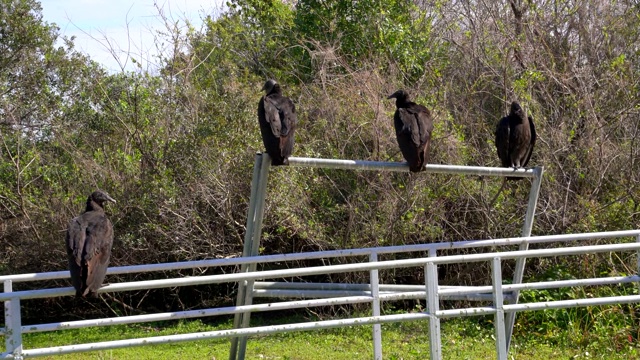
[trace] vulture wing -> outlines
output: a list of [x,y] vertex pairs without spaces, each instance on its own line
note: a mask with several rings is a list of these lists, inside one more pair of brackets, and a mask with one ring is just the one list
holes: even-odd
[[419,114],[411,109],[403,108],[398,108],[399,117],[400,121],[401,119],[402,125],[399,134],[403,134],[405,136],[410,136],[411,141],[417,149],[420,145],[421,141],[420,136],[420,128],[418,122],[418,116]]
[[66,249],[68,257],[70,274],[73,286],[78,290],[82,288],[81,270],[82,264],[82,254],[86,237],[86,223],[83,222],[82,215],[71,220],[69,223],[65,240],[66,244]]
[[277,102],[269,97],[264,97],[264,103],[265,119],[269,124],[271,128],[272,132],[275,137],[280,137],[282,132],[282,120],[284,117],[281,111],[277,106]]
[[282,120],[280,134],[280,145],[281,155],[286,158],[291,155],[293,149],[294,139],[294,132],[297,121],[297,116],[295,112],[295,106],[289,98],[282,97],[280,106],[277,108],[281,109],[279,113]]
[[499,122],[496,128],[495,137],[495,142],[497,153],[503,167],[511,167],[511,162],[509,152],[509,147],[510,129],[509,124],[508,117],[503,117]]
[[[425,106],[418,105],[410,110],[414,115],[416,119],[416,123],[418,127],[418,132],[419,136],[417,140],[418,140],[418,146],[421,147],[427,145],[430,140],[431,133],[433,129],[433,122],[429,111]],[[416,139],[413,139],[415,144]]]
[[89,226],[87,227],[85,245],[83,251],[84,260],[87,266],[83,268],[82,278],[85,282],[87,289],[94,291],[100,288],[105,277],[111,252],[113,240],[113,233],[112,224],[103,212],[88,213],[90,218],[88,220]]
[[68,226],[66,237],[66,248],[68,256],[70,261],[73,261],[74,265],[80,266],[82,261],[82,249],[83,249],[86,237],[86,224],[84,224],[82,220],[82,215],[71,220]]

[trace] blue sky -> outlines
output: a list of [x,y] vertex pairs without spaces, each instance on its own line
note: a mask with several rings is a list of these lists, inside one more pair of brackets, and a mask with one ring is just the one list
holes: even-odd
[[[57,24],[60,29],[60,34],[68,37],[75,36],[76,48],[90,55],[92,59],[102,64],[112,72],[119,71],[121,63],[128,70],[134,70],[135,66],[128,60],[127,53],[140,62],[143,69],[154,69],[153,56],[158,51],[154,42],[154,32],[164,29],[158,8],[172,21],[180,20],[180,24],[184,24],[184,19],[188,19],[199,29],[202,23],[200,19],[207,15],[216,15],[220,13],[225,0],[63,0],[41,0],[44,21]],[[115,48],[115,58],[108,48]]]

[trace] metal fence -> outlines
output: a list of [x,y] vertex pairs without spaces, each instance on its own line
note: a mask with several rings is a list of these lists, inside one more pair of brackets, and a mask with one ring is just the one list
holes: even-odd
[[[0,300],[5,303],[5,327],[0,330],[5,337],[6,351],[0,354],[0,359],[18,359],[69,353],[198,340],[260,335],[291,331],[300,331],[360,325],[377,325],[390,322],[425,320],[430,322],[430,350],[432,359],[440,359],[442,354],[440,339],[440,319],[465,316],[494,315],[498,359],[506,359],[507,347],[505,315],[523,311],[640,302],[640,296],[623,296],[518,304],[505,304],[505,300],[521,290],[631,283],[638,283],[640,276],[609,277],[502,285],[502,264],[503,260],[627,251],[640,252],[640,230],[546,236],[457,242],[288,254],[243,258],[132,266],[109,269],[109,274],[136,273],[140,272],[293,261],[307,259],[366,256],[372,261],[324,266],[286,269],[109,284],[99,290],[99,293],[244,281],[252,281],[287,277],[365,271],[370,273],[370,284],[289,284],[291,293],[282,295],[299,297],[304,299],[228,307],[42,324],[22,325],[20,318],[20,300],[75,295],[72,287],[19,291],[12,291],[12,283],[68,277],[68,272],[60,272],[1,276],[0,281],[4,282],[4,293],[0,293]],[[23,349],[22,334],[27,333],[146,322],[323,306],[370,303],[373,310],[380,307],[380,302],[405,299],[426,299],[427,309],[423,312],[389,315],[374,315],[366,317],[271,326],[252,327],[177,335],[161,336],[33,349]],[[635,238],[637,242],[608,244],[462,255],[422,257],[388,261],[376,261],[378,255],[386,254],[428,251],[433,254],[437,249],[474,248],[541,243],[630,238]],[[471,287],[461,286],[438,286],[437,265],[462,262],[490,262],[492,267],[492,285]],[[425,273],[425,285],[396,285],[380,284],[376,275],[378,270],[423,266]],[[492,306],[440,310],[438,301],[470,294],[486,294],[491,298]],[[254,296],[260,296],[261,289],[268,288],[271,283],[257,283]],[[309,293],[323,286],[327,294]]]
[[[241,267],[240,273],[142,281],[110,284],[100,289],[99,293],[184,286],[238,282],[237,306],[43,324],[23,325],[20,316],[20,300],[75,295],[73,288],[67,287],[14,292],[13,283],[68,278],[68,271],[0,276],[5,288],[0,297],[5,306],[5,328],[0,329],[5,338],[6,350],[0,354],[0,359],[18,359],[68,353],[217,338],[231,338],[230,359],[246,357],[246,337],[288,331],[298,331],[358,325],[373,325],[374,359],[382,359],[381,323],[416,320],[428,320],[430,325],[430,350],[432,359],[441,359],[440,318],[494,314],[495,320],[497,358],[506,359],[516,313],[520,311],[620,303],[640,302],[640,296],[625,296],[539,303],[517,304],[520,290],[639,282],[638,276],[600,278],[530,283],[521,283],[526,258],[587,254],[616,251],[640,251],[640,243],[625,243],[550,249],[528,250],[529,244],[633,237],[640,242],[640,230],[530,237],[543,171],[541,167],[527,170],[447,165],[426,165],[426,172],[445,174],[528,177],[533,179],[521,237],[489,240],[478,240],[302,253],[258,256],[270,161],[266,154],[257,154],[254,167],[243,254],[241,258],[142,265],[110,268],[108,275],[237,265]],[[178,335],[162,336],[24,350],[21,337],[25,333],[212,316],[235,314],[234,329]],[[255,312],[360,303],[371,303],[373,316],[346,319],[250,328],[250,313]],[[490,261],[492,286],[438,286],[437,266],[441,264]],[[381,162],[298,158],[289,158],[291,167],[301,166],[376,171],[408,171],[407,164]],[[285,277],[364,271],[369,273],[370,282],[366,284],[260,282]],[[367,257],[369,261],[327,266],[261,271],[256,271],[258,264],[337,257]],[[395,285],[379,283],[378,270],[416,266],[425,268],[425,285]],[[428,311],[393,315],[380,315],[380,301],[425,299]],[[437,256],[439,250],[498,247],[509,245],[519,246],[517,251],[447,256]],[[493,306],[440,310],[439,302],[448,299],[488,300]],[[377,261],[380,254],[428,252],[429,256],[401,260]],[[502,261],[510,259],[516,260],[512,284],[502,285]],[[254,297],[278,297],[281,301],[262,304],[253,304]],[[283,297],[296,300],[282,301]]]
[[[524,222],[521,233],[522,238],[530,236],[535,215],[535,211],[542,180],[543,168],[521,169],[469,166],[426,164],[425,173],[462,175],[512,177],[523,177],[532,179]],[[252,180],[250,202],[248,211],[243,256],[257,256],[260,245],[260,239],[271,160],[267,153],[257,153],[255,159]],[[385,171],[408,172],[409,169],[407,163],[307,158],[291,157],[288,162],[291,167],[309,167],[365,171]],[[254,292],[254,280],[239,282],[236,305],[240,306],[252,304]],[[246,350],[247,337],[240,337],[232,339],[229,360],[244,359]],[[374,325],[373,329],[374,347],[374,359],[382,359],[380,325]],[[526,258],[517,258],[512,283],[516,284],[522,282]],[[250,322],[250,313],[237,313],[234,320],[234,328],[241,328],[248,327]],[[506,319],[507,349],[509,344],[515,319],[515,313],[508,313]],[[263,289],[262,294],[274,293],[279,292],[282,296],[284,291],[276,289],[278,284],[273,284],[274,289]],[[241,272],[255,271],[255,265],[248,264],[241,268]],[[467,294],[468,299],[487,299],[481,294]],[[518,303],[518,290],[507,300]],[[518,249],[523,251],[528,249],[528,242],[521,242]],[[380,315],[380,309],[374,304],[373,311],[374,316]],[[432,251],[431,256],[436,256],[436,250]],[[377,273],[372,273],[371,277],[378,277]],[[322,288],[316,291],[323,292]]]

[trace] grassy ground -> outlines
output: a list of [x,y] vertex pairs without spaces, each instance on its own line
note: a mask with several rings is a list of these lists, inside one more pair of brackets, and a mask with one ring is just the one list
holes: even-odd
[[[247,351],[247,359],[278,359],[305,360],[326,359],[337,360],[372,359],[371,327],[367,326],[339,329],[279,334],[250,338]],[[25,334],[24,339],[25,349],[69,344],[115,340],[137,337],[166,335],[202,331],[220,330],[232,327],[230,321],[217,324],[206,324],[200,321],[187,321],[146,325],[117,326],[32,334]],[[197,341],[166,345],[158,345],[48,357],[47,359],[65,360],[88,359],[152,359],[156,360],[173,359],[204,359],[213,360],[228,359],[229,339]],[[516,338],[510,353],[511,359],[638,359],[640,352],[632,345],[622,349],[611,349],[604,345],[586,348],[569,339],[561,339],[553,345],[531,334],[523,338]],[[492,326],[482,326],[476,321],[465,319],[443,321],[442,338],[444,359],[496,359],[495,344]],[[383,349],[384,359],[425,359],[429,358],[428,335],[428,324],[423,322],[383,324]],[[301,319],[259,319],[255,322],[260,324],[302,321]]]

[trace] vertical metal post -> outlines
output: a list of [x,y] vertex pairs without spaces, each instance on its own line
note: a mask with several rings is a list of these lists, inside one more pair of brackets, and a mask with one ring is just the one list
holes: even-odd
[[[640,275],[640,250],[638,250],[637,253],[637,269],[636,267],[637,272],[636,275]],[[636,236],[636,242],[640,243],[640,234]],[[638,289],[639,287],[639,292],[638,292],[640,295],[640,283],[637,283]]]
[[[5,320],[5,338],[6,352],[12,354],[13,354],[13,359],[22,360],[22,353],[23,347],[22,345],[21,322],[20,299],[15,298],[4,302]],[[8,293],[12,292],[12,280],[4,280],[4,292]]]
[[[372,316],[381,316],[381,310],[379,292],[379,269],[371,269],[370,272],[370,281],[372,300]],[[373,324],[373,330],[374,360],[382,360],[382,341],[381,324]],[[377,253],[371,253],[370,256],[370,262],[378,262],[378,257]]]
[[[522,230],[521,237],[527,237],[531,235],[532,228],[535,215],[535,211],[540,190],[543,172],[543,167],[539,166],[534,168],[534,176],[530,192],[525,220]],[[518,284],[522,283],[526,259],[527,258],[518,258],[516,262],[512,284]],[[507,350],[509,349],[511,341],[516,314],[515,312],[511,312],[506,315],[506,328]],[[510,303],[518,303],[519,291],[516,290],[511,294]],[[523,251],[528,249],[528,242],[526,241],[520,245],[519,250]]]
[[494,321],[496,342],[497,358],[499,360],[507,360],[507,345],[505,330],[505,322],[503,306],[503,293],[502,284],[501,263],[501,259],[498,257],[494,257],[492,261],[492,275],[493,297],[494,307],[496,310],[494,317]]
[[[262,167],[263,157],[261,153],[256,153],[251,186],[251,191],[246,223],[246,230],[244,240],[243,257],[250,256],[252,248],[253,230],[255,227],[256,203],[261,170]],[[237,295],[236,306],[243,306],[244,304],[247,285],[247,281],[240,281],[238,284],[238,291]],[[237,353],[238,338],[232,338],[229,359],[232,360],[236,359]],[[241,326],[244,313],[237,313],[234,318],[234,328],[238,328]],[[248,272],[248,265],[242,264],[240,272]]]
[[[271,165],[271,159],[267,153],[263,153],[256,196],[256,202],[251,242],[250,252],[249,256],[259,256],[260,242],[263,220],[269,170]],[[246,284],[244,301],[244,305],[251,305],[253,300],[253,294],[254,280],[247,280]],[[246,352],[247,341],[247,337],[238,337],[238,359],[244,360]],[[242,328],[248,327],[250,323],[250,311],[243,314],[241,325]],[[254,263],[248,265],[248,272],[254,272],[258,266]]]
[[436,314],[439,309],[438,282],[437,271],[437,265],[430,262],[425,265],[425,277],[427,297],[427,308],[429,315],[429,332],[430,354],[430,360],[441,360],[442,356],[441,341],[440,320]]

